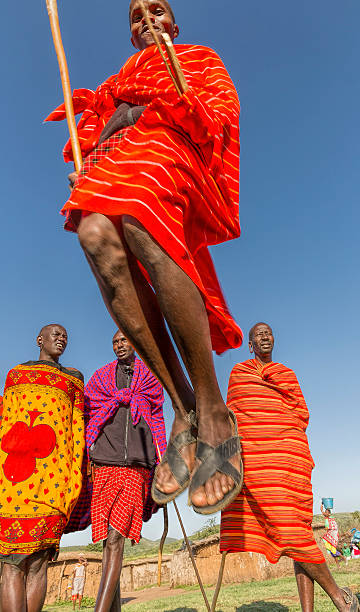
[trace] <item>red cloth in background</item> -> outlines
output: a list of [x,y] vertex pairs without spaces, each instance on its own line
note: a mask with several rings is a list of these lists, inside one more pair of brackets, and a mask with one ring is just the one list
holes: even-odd
[[[239,237],[239,102],[235,88],[221,60],[215,52],[209,48],[191,45],[174,45],[190,90],[181,97],[177,95],[158,51],[153,45],[131,57],[117,75],[111,76],[95,92],[83,89],[73,92],[75,113],[84,112],[77,127],[84,157],[96,148],[102,129],[122,101],[147,107],[136,125],[125,133],[117,147],[91,168],[87,175],[79,179],[63,211],[68,217],[67,228],[74,230],[69,217],[70,211],[98,212],[108,216],[117,224],[122,214],[134,216],[199,288],[204,300],[209,319],[213,348],[219,353],[242,344],[242,332],[230,315],[207,247]],[[62,106],[49,116],[48,120],[60,120],[66,117]],[[65,161],[72,160],[71,146],[68,142],[64,150]]]

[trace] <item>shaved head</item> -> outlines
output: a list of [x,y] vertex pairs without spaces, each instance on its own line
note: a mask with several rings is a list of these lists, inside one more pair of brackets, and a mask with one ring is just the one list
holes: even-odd
[[262,322],[258,322],[250,329],[249,334],[249,341],[250,343],[253,339],[253,335],[255,331],[256,328],[261,325],[265,325],[266,326],[272,331],[270,325],[269,325],[266,323]]
[[53,324],[48,324],[42,327],[40,331],[37,336],[38,337],[42,335],[51,328],[55,326],[56,327],[62,328],[66,333],[66,329],[61,324],[55,323],[51,323]]
[[[171,15],[174,24],[176,23],[174,13],[170,4],[167,0],[159,0],[159,2],[165,6],[168,10]],[[135,4],[137,0],[132,0],[130,1],[129,10],[129,19],[131,25],[131,13],[133,5]]]

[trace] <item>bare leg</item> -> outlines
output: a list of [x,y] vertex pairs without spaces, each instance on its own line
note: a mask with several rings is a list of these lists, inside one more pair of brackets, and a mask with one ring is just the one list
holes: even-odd
[[113,608],[114,600],[119,584],[121,572],[125,538],[119,534],[116,530],[110,530],[106,541],[104,545],[104,554],[101,580],[95,606],[94,612],[116,612],[122,608]]
[[[315,564],[309,563],[301,563],[297,562],[296,565],[299,566],[312,581],[316,581],[329,596],[337,609],[341,612],[346,612],[350,606],[345,603],[344,595],[343,591],[339,588],[331,574],[326,563]],[[303,610],[308,610],[311,612],[312,608],[303,608]]]
[[[202,297],[197,287],[183,271],[161,248],[135,219],[124,215],[123,219],[124,237],[131,251],[147,270],[154,288],[160,308],[165,317],[189,374],[196,398],[196,408],[199,421],[199,438],[215,447],[233,434],[227,408],[223,401],[216,377],[212,355],[212,350],[208,318]],[[223,498],[233,486],[233,481],[223,474],[217,473],[194,494],[191,501],[197,506],[212,505]],[[157,470],[157,486],[167,494],[176,490],[177,485],[166,463]],[[237,456],[231,460],[238,469],[240,461]]]
[[94,213],[81,220],[78,231],[79,240],[98,283],[105,303],[113,319],[126,335],[138,352],[166,389],[176,409],[184,416],[186,412],[195,408],[195,399],[191,388],[184,374],[166,329],[165,324],[154,293],[140,272],[135,260],[128,250],[111,221],[101,214]]
[[26,561],[26,590],[27,612],[41,612],[45,600],[47,587],[47,570],[50,553],[48,549],[34,554]]
[[302,611],[303,612],[314,612],[314,581],[301,566],[296,562],[294,562],[294,568],[299,595]]
[[3,567],[0,591],[0,606],[1,612],[27,612],[26,604],[25,581],[25,571],[19,566],[12,565],[4,562]]
[[[135,258],[124,244],[112,222],[101,214],[93,214],[81,220],[78,232],[80,242],[97,281],[105,303],[114,321],[122,330],[144,360],[164,386],[171,398],[175,412],[173,435],[190,427],[185,418],[187,412],[196,407],[194,394],[184,374],[166,328],[155,294],[141,273]],[[182,454],[191,472],[194,465],[195,445],[184,447]],[[175,489],[179,486],[175,483]]]

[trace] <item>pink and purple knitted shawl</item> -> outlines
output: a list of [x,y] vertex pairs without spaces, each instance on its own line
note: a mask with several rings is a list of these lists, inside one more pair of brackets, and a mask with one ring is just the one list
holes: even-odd
[[[116,372],[117,360],[106,365],[95,372],[85,387],[85,429],[87,453],[88,458],[89,448],[96,440],[105,424],[118,410],[119,405],[130,405],[133,424],[137,425],[142,415],[150,429],[156,446],[156,442],[162,455],[166,449],[166,436],[163,412],[164,395],[162,386],[143,362],[135,357],[134,372],[130,388],[118,389],[116,385]],[[90,509],[92,490],[92,485],[86,474],[86,460],[83,466],[83,487],[78,501],[66,526],[65,533],[85,529],[90,523]],[[147,521],[158,508],[152,500],[149,486],[149,494],[144,506],[143,520]]]

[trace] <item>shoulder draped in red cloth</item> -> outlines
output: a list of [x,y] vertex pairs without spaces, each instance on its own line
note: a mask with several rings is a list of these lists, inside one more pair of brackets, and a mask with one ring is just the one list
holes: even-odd
[[276,563],[283,554],[299,562],[322,563],[324,558],[315,540],[312,530],[313,503],[311,475],[314,464],[309,448],[306,433],[309,417],[308,409],[295,374],[292,370],[279,363],[270,363],[263,367],[254,359],[235,365],[230,377],[228,393],[228,405],[236,414],[243,452],[244,470],[244,485],[240,495],[222,512],[220,550],[231,552],[255,552],[264,554],[271,563]]
[[[214,51],[206,47],[191,45],[174,45],[189,86],[188,93],[178,97],[158,51],[154,45],[130,57],[117,76],[111,76],[95,92],[85,89],[75,90],[73,98],[75,113],[83,113],[78,125],[78,130],[83,156],[89,155],[97,146],[101,131],[121,101],[147,107],[135,126],[125,131],[116,148],[96,162],[87,175],[80,178],[62,212],[67,215],[66,229],[75,230],[70,211],[97,212],[109,216],[116,224],[120,215],[128,214],[137,218],[159,244],[196,284],[203,296],[209,319],[213,348],[219,353],[242,344],[242,333],[229,312],[218,281],[208,247],[239,236],[239,103],[236,90],[221,60]],[[49,116],[47,120],[61,120],[66,117],[63,104]],[[67,162],[73,158],[69,141],[64,148],[64,157]]]

